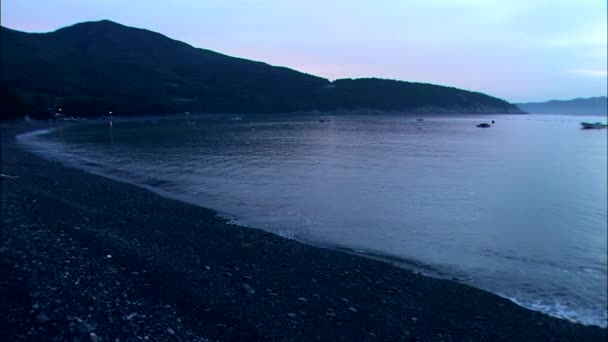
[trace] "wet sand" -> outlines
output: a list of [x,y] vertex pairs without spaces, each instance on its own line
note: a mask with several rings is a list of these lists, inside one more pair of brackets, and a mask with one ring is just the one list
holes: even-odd
[[606,341],[606,329],[575,324],[523,308],[491,293],[451,281],[424,277],[384,262],[289,240],[260,230],[227,224],[211,210],[161,197],[147,190],[94,175],[37,157],[15,144],[15,134],[45,126],[20,123],[2,127],[1,173],[15,178],[3,177],[1,183],[0,308],[0,329],[4,341],[142,341],[259,341],[411,341]]

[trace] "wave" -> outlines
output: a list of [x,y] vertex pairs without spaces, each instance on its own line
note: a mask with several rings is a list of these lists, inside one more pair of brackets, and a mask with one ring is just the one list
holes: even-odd
[[545,298],[544,301],[533,299],[518,297],[508,296],[501,293],[495,293],[498,295],[511,301],[520,306],[536,311],[542,312],[551,316],[567,320],[571,322],[586,325],[594,325],[604,328],[608,327],[608,311],[604,308],[598,308],[580,309],[582,308],[573,309],[569,304],[556,300],[549,302],[549,298]]

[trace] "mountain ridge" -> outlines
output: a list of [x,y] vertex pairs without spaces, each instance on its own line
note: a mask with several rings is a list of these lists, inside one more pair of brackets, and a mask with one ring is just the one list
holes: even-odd
[[1,27],[1,81],[3,86],[23,98],[23,111],[43,113],[49,107],[62,107],[65,111],[87,115],[101,115],[111,110],[118,114],[146,114],[182,112],[245,113],[270,113],[319,110],[324,111],[367,109],[385,111],[420,111],[424,108],[433,108],[439,111],[457,111],[465,113],[522,113],[520,109],[504,100],[480,93],[445,86],[374,78],[330,80],[288,68],[226,55],[214,51],[198,48],[147,29],[134,28],[106,20],[76,24],[46,33],[28,33]]
[[558,114],[581,115],[608,115],[608,97],[604,96],[598,96],[585,98],[581,97],[568,100],[551,100],[540,102],[518,103],[517,106],[524,110],[534,114]]

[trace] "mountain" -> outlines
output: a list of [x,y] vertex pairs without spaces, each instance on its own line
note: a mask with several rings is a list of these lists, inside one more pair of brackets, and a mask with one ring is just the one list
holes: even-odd
[[99,115],[112,111],[117,114],[145,114],[181,112],[234,113],[269,113],[318,110],[324,111],[368,109],[387,111],[428,111],[476,113],[520,113],[519,108],[503,100],[479,93],[449,87],[420,83],[375,79],[346,79],[333,81],[287,68],[225,55],[208,50],[197,48],[152,31],[124,26],[107,20],[78,24],[47,33],[26,33],[2,27],[0,40],[1,62],[0,82],[11,92],[23,99],[25,111],[44,116],[48,108],[62,107],[66,113],[74,115]]
[[608,115],[608,99],[605,95],[600,97],[582,98],[578,98],[570,100],[552,100],[544,102],[532,103],[522,103],[516,105],[523,110],[533,114],[557,114],[580,115]]

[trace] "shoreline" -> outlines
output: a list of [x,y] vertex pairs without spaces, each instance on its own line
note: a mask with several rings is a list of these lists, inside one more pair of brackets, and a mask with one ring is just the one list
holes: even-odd
[[144,189],[48,161],[21,149],[15,142],[15,135],[45,127],[21,123],[2,128],[2,174],[19,177],[2,180],[2,232],[0,292],[3,311],[0,326],[9,326],[7,338],[17,340],[33,330],[33,339],[131,340],[146,336],[152,339],[197,340],[409,340],[418,338],[424,340],[606,340],[606,329],[576,324],[523,308],[494,294],[452,281],[425,277],[382,261],[286,239],[261,230],[228,224],[211,210],[163,197]]
[[[221,210],[206,207],[197,203],[186,196],[181,196],[177,194],[171,193],[155,186],[135,182],[126,178],[110,174],[103,175],[101,171],[93,168],[87,168],[77,162],[73,164],[66,164],[66,160],[50,160],[62,163],[64,166],[78,169],[94,175],[104,177],[128,185],[139,187],[154,193],[164,198],[182,202],[207,209],[213,211],[218,218],[225,221],[227,225],[239,226],[245,228],[259,229],[289,240],[292,240],[315,247],[340,251],[346,253],[385,262],[425,276],[441,279],[450,279],[449,275],[445,274],[433,276],[432,266],[421,263],[413,259],[407,259],[378,252],[356,250],[345,246],[334,245],[300,239],[281,234],[280,232],[275,232],[256,227],[238,224],[238,217],[230,213],[222,213]],[[21,134],[15,137],[23,136],[30,134],[35,135],[46,134],[57,129],[49,126],[49,128],[37,129]],[[431,273],[423,274],[424,270]],[[38,158],[48,159],[37,155]],[[32,151],[26,149],[27,152],[32,153]],[[20,141],[20,144],[24,145],[26,144]],[[40,153],[46,153],[42,151],[37,151]]]
[[[99,125],[104,123],[99,122],[72,122],[47,124],[48,128],[34,130],[17,136],[17,139],[26,151],[34,152],[37,156],[47,159],[58,161],[64,165],[76,168],[92,174],[105,177],[129,185],[133,185],[147,190],[166,198],[180,201],[213,210],[217,216],[231,224],[237,225],[248,228],[255,228],[312,246],[340,251],[354,255],[381,261],[403,268],[423,276],[454,281],[487,291],[511,301],[519,306],[578,324],[596,326],[606,329],[605,319],[596,315],[591,317],[582,310],[563,308],[559,304],[551,305],[544,305],[537,301],[519,297],[515,295],[508,296],[503,292],[478,286],[472,280],[473,278],[461,272],[457,273],[445,269],[441,269],[431,264],[423,263],[413,258],[407,258],[385,253],[380,250],[370,250],[354,249],[344,245],[327,243],[323,241],[308,240],[280,230],[265,229],[263,224],[259,225],[251,225],[243,224],[236,215],[221,210],[221,206],[217,207],[208,206],[187,195],[168,191],[147,181],[137,180],[127,170],[121,170],[120,174],[114,173],[112,168],[102,167],[98,161],[83,161],[76,155],[63,151],[56,155],[53,147],[42,146],[41,142],[24,137],[29,135],[34,136],[49,134],[59,129],[58,125],[66,127],[74,127],[93,124]],[[160,120],[176,120],[176,118],[163,116]],[[134,121],[134,118],[124,118],[125,122]]]

